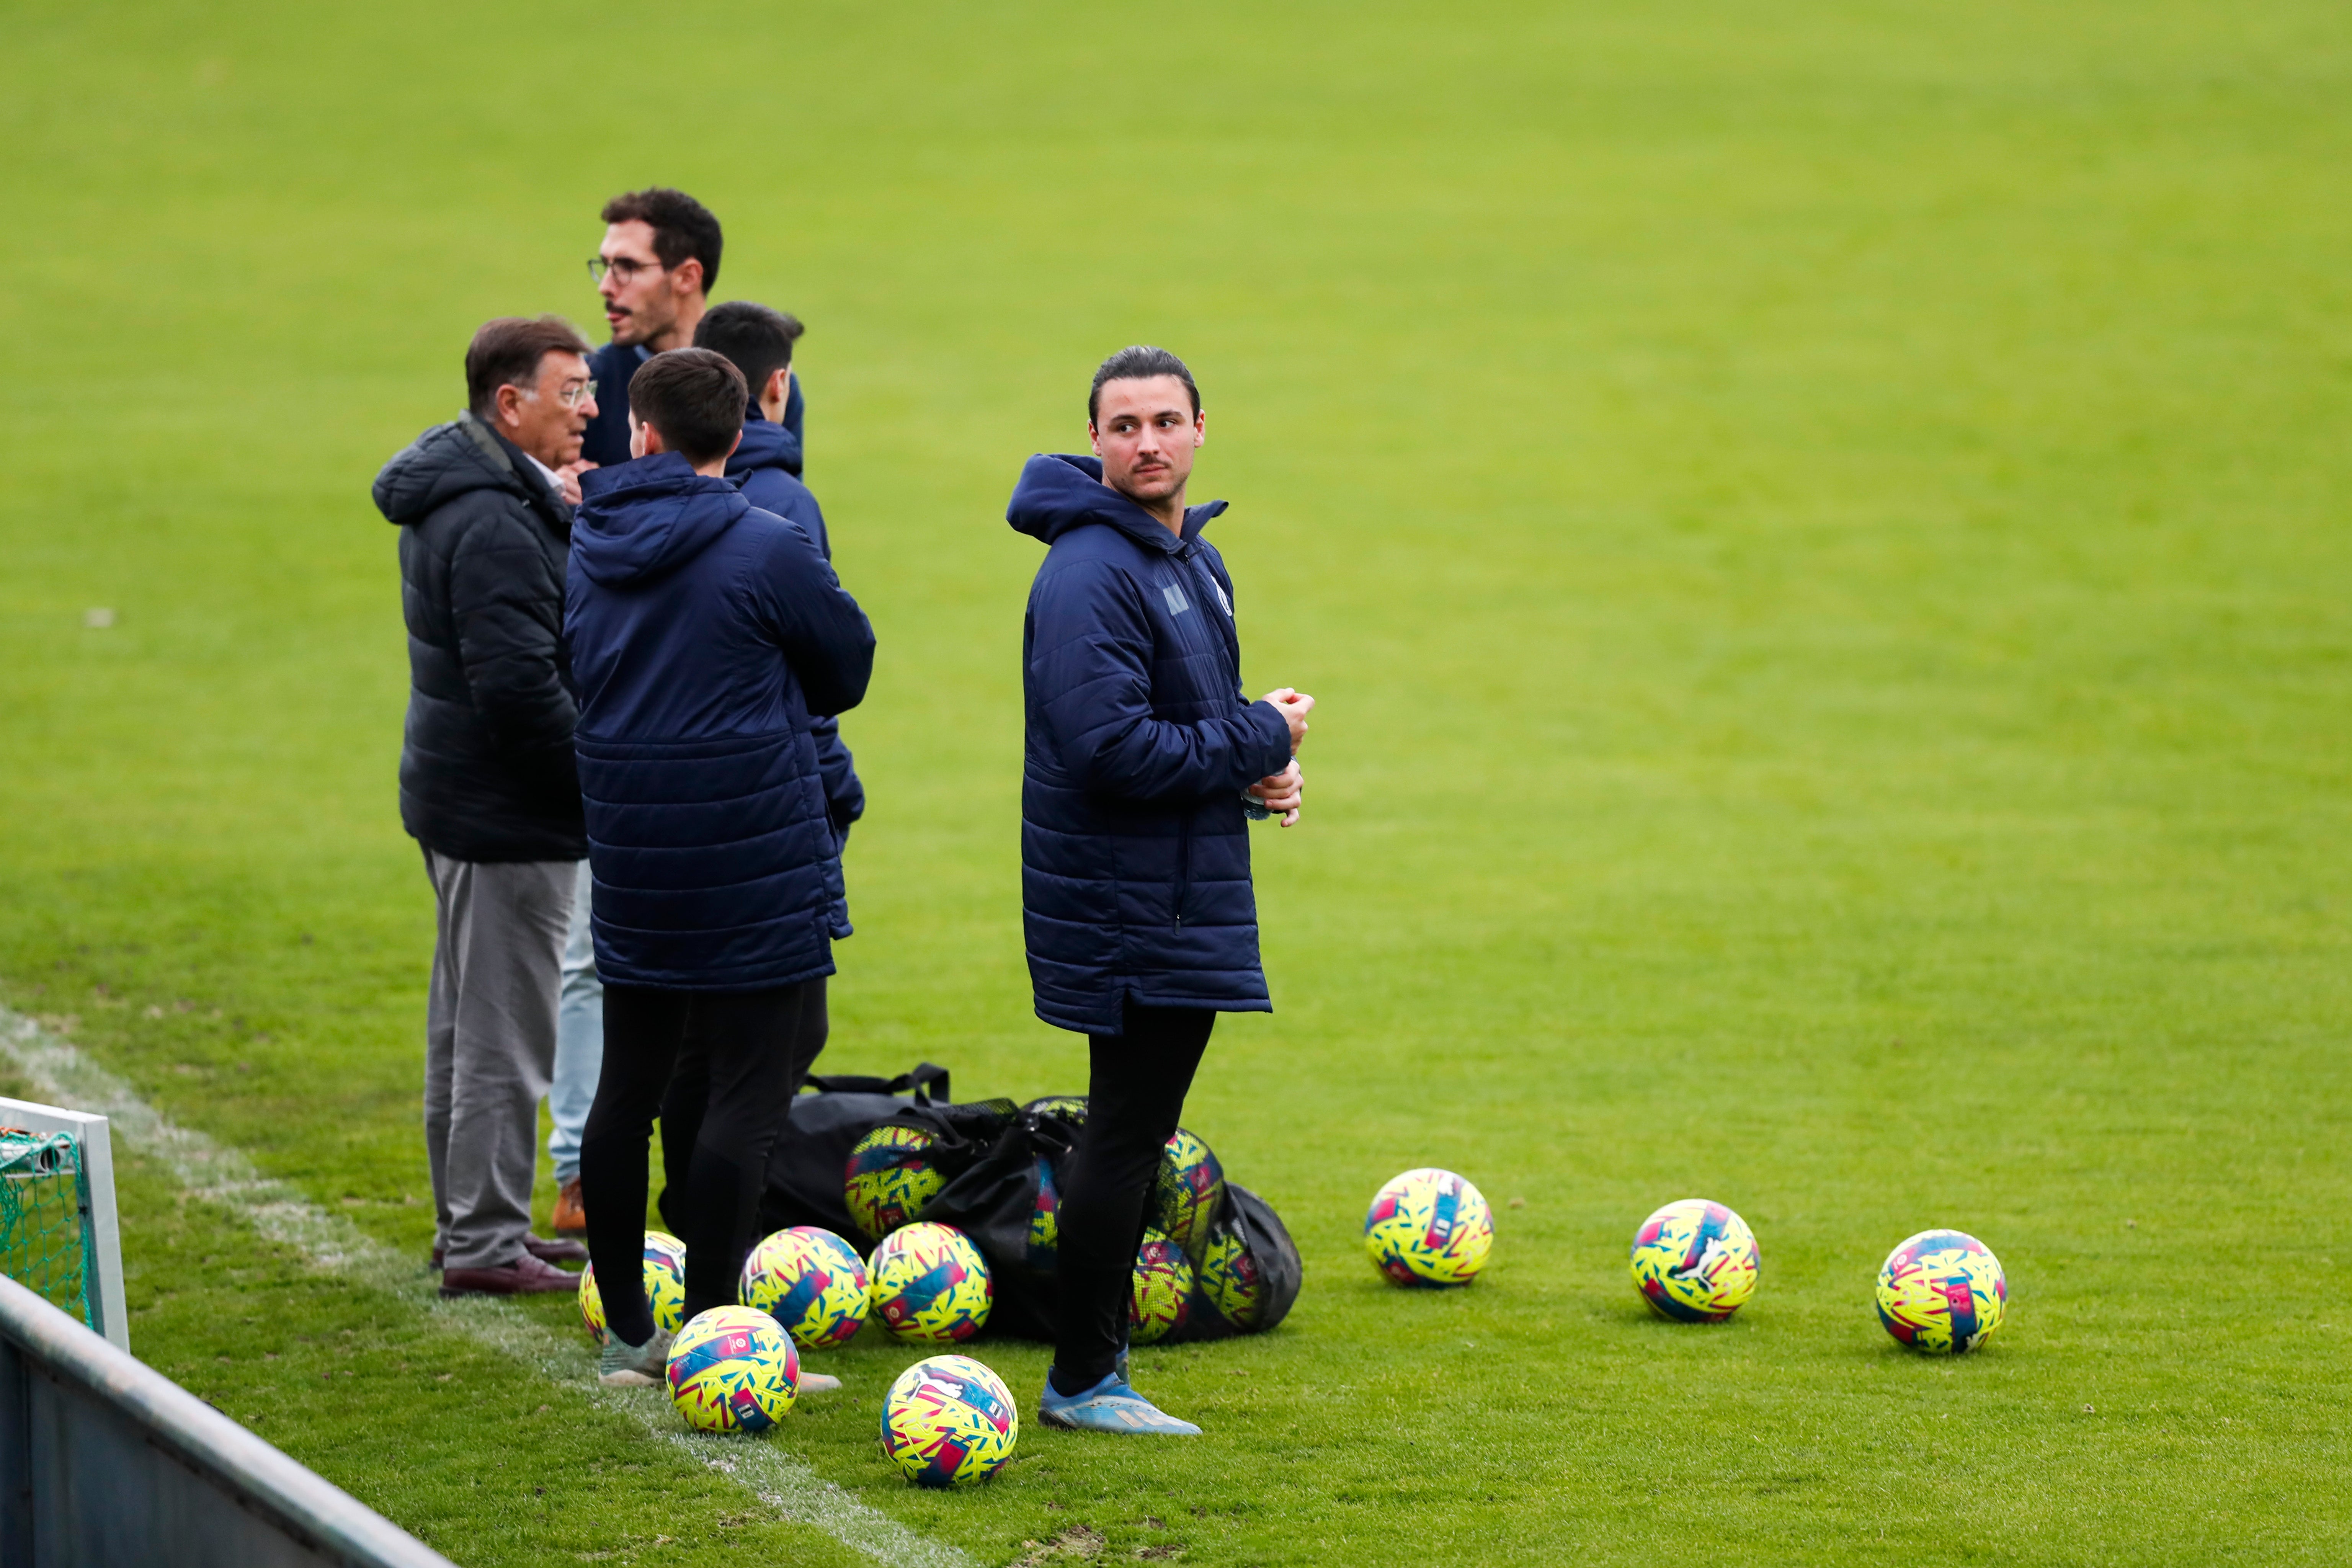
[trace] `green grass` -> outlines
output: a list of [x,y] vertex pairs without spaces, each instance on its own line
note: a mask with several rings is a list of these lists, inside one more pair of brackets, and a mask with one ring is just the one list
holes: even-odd
[[[868,784],[829,1066],[877,1071],[942,1059],[968,1094],[1078,1088],[1080,1045],[1030,1018],[1017,921],[1018,630],[1035,549],[998,521],[1023,456],[1075,444],[1083,376],[1111,346],[1164,341],[1201,374],[1254,685],[1317,692],[1307,824],[1258,839],[1274,1016],[1225,1023],[1186,1119],[1292,1222],[1308,1288],[1279,1334],[1156,1357],[1147,1386],[1211,1431],[1181,1447],[1024,1435],[1020,1462],[980,1493],[908,1493],[871,1450],[874,1403],[907,1351],[860,1342],[843,1403],[797,1413],[776,1438],[856,1495],[992,1563],[1052,1539],[1213,1563],[1606,1562],[2338,1563],[2352,1552],[2347,1022],[2352,1022],[2352,19],[2320,3],[1640,7],[705,8],[696,12],[55,5],[14,11],[0,92],[16,236],[0,392],[0,1002],[52,1016],[153,1100],[403,1248],[427,1238],[415,1100],[431,904],[392,789],[405,679],[392,534],[365,500],[380,461],[457,403],[464,337],[491,313],[593,308],[583,269],[604,196],[658,178],[696,190],[729,225],[721,289],[801,312],[814,482],[883,648],[870,702],[845,724]],[[567,1394],[293,1265],[134,1164],[123,1193],[139,1352],[469,1564],[657,1550],[645,1561],[845,1560]],[[1933,1223],[1981,1235],[2008,1265],[2012,1318],[1984,1355],[1948,1365],[1898,1353],[1869,1315],[1870,1275],[1896,1239]],[[1389,1290],[1355,1251],[1361,1206],[1381,1179],[1419,1163],[1460,1168],[1503,1203],[1495,1265],[1465,1293]],[[1657,1202],[1701,1193],[1740,1208],[1766,1249],[1762,1292],[1722,1330],[1651,1322],[1623,1278],[1625,1241]],[[983,1352],[1032,1400],[1037,1350]]]

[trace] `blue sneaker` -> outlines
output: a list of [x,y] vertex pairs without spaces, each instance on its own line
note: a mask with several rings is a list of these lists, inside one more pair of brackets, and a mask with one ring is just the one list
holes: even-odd
[[1072,1430],[1168,1436],[1201,1436],[1201,1427],[1163,1413],[1132,1389],[1116,1371],[1088,1389],[1076,1395],[1063,1394],[1054,1385],[1050,1371],[1038,1406],[1039,1418],[1047,1426]]

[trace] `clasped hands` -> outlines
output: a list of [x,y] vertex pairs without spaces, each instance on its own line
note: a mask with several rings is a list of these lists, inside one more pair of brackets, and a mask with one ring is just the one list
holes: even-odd
[[1273,704],[1283,716],[1288,728],[1294,758],[1281,773],[1262,779],[1246,791],[1270,813],[1278,815],[1281,826],[1287,827],[1299,821],[1303,797],[1303,774],[1295,755],[1307,731],[1307,716],[1314,708],[1317,700],[1309,695],[1285,687],[1268,694],[1260,700]]

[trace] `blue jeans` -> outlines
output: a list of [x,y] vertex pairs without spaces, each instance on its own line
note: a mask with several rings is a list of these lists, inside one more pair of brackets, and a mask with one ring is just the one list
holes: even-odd
[[559,1188],[579,1177],[581,1140],[601,1075],[604,1053],[604,991],[595,965],[590,921],[592,877],[588,860],[578,864],[575,895],[561,967],[557,1034],[549,1100],[553,1125],[547,1146]]

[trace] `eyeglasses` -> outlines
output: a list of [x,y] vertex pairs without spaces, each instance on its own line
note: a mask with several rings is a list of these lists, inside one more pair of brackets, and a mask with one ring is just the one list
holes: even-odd
[[647,262],[627,258],[607,258],[597,257],[589,258],[586,265],[593,279],[600,284],[608,272],[617,272],[625,284],[631,281],[642,272],[666,270],[664,265],[658,261]]
[[[597,387],[596,381],[591,380],[583,383],[567,384],[553,395],[561,405],[567,409],[576,409],[582,403],[594,399]],[[517,383],[517,388],[526,398],[534,400],[541,395],[538,387],[523,387]]]

